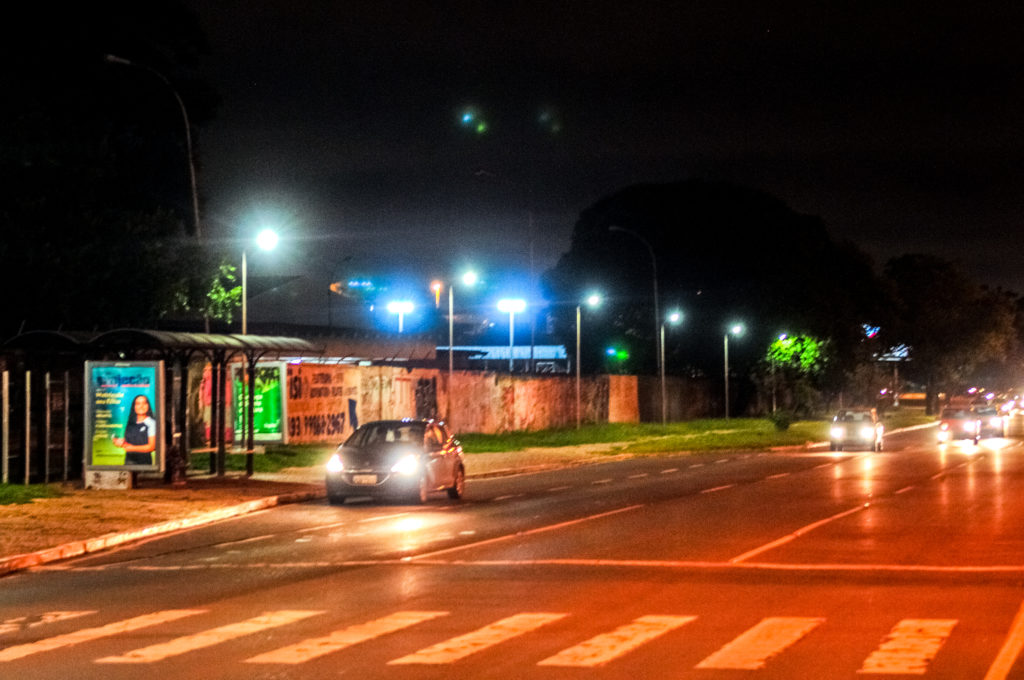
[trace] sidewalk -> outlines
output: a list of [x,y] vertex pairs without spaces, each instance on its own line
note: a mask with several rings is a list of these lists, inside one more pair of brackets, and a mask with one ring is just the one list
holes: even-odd
[[[325,496],[323,468],[288,468],[276,473],[258,473],[249,479],[239,472],[217,477],[205,473],[189,474],[184,488],[165,485],[160,479],[142,478],[136,488],[128,490],[84,490],[80,483],[67,485],[61,497],[36,500],[29,504],[0,505],[0,575],[45,563],[98,551],[143,538],[201,525],[282,504],[307,501]],[[470,479],[612,460],[613,456],[596,455],[615,445],[533,449],[509,453],[484,453],[467,455],[467,475]]]

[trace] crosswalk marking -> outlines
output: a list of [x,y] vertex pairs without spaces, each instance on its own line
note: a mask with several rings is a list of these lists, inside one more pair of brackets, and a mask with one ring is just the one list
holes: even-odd
[[264,630],[288,624],[324,612],[318,611],[294,610],[283,610],[269,613],[240,622],[223,626],[191,635],[184,636],[170,641],[134,650],[120,656],[114,656],[97,659],[96,663],[148,663],[162,660],[169,657],[200,649]]
[[275,650],[247,659],[246,663],[291,664],[299,664],[342,649],[448,614],[443,611],[401,611],[382,618],[336,631],[326,636],[303,641],[297,644]]
[[82,630],[0,650],[0,662],[16,660],[32,654],[58,649],[151,626],[169,622],[189,616],[203,613],[207,610],[166,610],[96,627]]
[[648,641],[695,620],[696,616],[644,616],[637,619],[632,623],[625,625],[609,633],[602,634],[541,661],[538,665],[578,667],[593,667],[602,665],[632,650]]
[[96,613],[95,609],[84,611],[60,611],[46,612],[35,617],[31,617],[23,616],[5,620],[0,622],[0,635],[2,635],[22,629],[33,628],[42,625],[58,622]]
[[823,622],[823,618],[775,617],[765,619],[699,663],[695,668],[708,669],[756,670],[764,667],[768,659],[782,652]]
[[904,619],[895,626],[879,648],[872,653],[864,662],[858,673],[867,674],[924,674],[927,670],[928,663],[934,658],[958,621],[954,619]]
[[389,662],[389,664],[440,664],[451,663],[495,645],[534,630],[544,625],[564,618],[567,614],[557,613],[525,613],[506,618],[467,634],[457,637]]

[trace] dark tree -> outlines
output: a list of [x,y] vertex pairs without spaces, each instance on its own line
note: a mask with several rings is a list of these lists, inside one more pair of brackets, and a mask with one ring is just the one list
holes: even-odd
[[[885,308],[881,289],[867,256],[851,244],[833,241],[819,218],[796,213],[776,198],[754,190],[722,182],[691,180],[680,183],[633,185],[584,209],[575,227],[571,247],[544,279],[553,299],[577,300],[593,286],[613,298],[606,307],[600,329],[596,318],[588,326],[585,366],[596,369],[602,339],[616,336],[630,339],[635,371],[652,373],[656,367],[651,256],[642,240],[611,226],[630,230],[649,243],[656,260],[662,311],[680,308],[686,316],[680,328],[667,330],[666,363],[669,373],[720,375],[725,327],[733,320],[743,321],[748,333],[730,343],[730,356],[740,370],[763,355],[772,339],[782,332],[805,333],[829,339],[838,357],[853,357],[863,337],[862,323],[881,323]],[[573,322],[568,313],[560,317],[562,331],[569,340]]]
[[1018,335],[1015,326],[1017,306],[1014,296],[1001,291],[993,291],[979,286],[962,273],[953,263],[929,255],[908,254],[887,262],[884,274],[892,286],[896,299],[895,336],[910,347],[911,360],[904,370],[906,376],[926,385],[928,413],[935,412],[938,392],[959,393],[978,377],[978,369],[1007,359],[1016,347]]
[[[193,206],[184,120],[174,94],[179,93],[193,127],[212,116],[214,96],[193,72],[205,42],[195,17],[176,2],[37,3],[19,8],[19,24],[9,23],[2,60],[5,104],[0,115],[0,226],[5,236],[0,248],[0,282],[7,293],[2,331],[6,336],[22,328],[92,328],[149,324],[181,305],[190,277],[206,278],[217,258],[199,254],[193,234]],[[107,53],[132,61],[136,66],[107,62]]]

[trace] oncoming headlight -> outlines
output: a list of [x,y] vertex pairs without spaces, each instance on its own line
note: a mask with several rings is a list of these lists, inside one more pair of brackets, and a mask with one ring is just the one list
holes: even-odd
[[392,466],[391,471],[403,475],[412,475],[418,472],[419,468],[419,460],[417,456],[413,454],[409,454],[402,458]]
[[990,421],[990,426],[993,427],[1001,427],[1002,425],[1002,419],[999,417],[993,417]]
[[845,435],[845,428],[836,426],[831,429],[831,437],[835,439],[842,439]]
[[874,437],[875,433],[874,429],[870,426],[865,426],[860,429],[860,434],[863,439],[871,439]]
[[327,471],[333,473],[338,473],[344,471],[344,464],[339,454],[335,453],[331,457],[327,463],[326,466]]

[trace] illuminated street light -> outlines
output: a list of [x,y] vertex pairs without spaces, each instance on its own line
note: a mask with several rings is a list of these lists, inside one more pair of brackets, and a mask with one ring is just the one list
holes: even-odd
[[512,374],[514,367],[514,318],[516,313],[520,313],[524,311],[526,307],[525,301],[521,299],[503,299],[498,301],[497,308],[501,311],[509,314],[509,349],[510,353],[509,360],[509,370]]
[[[581,425],[581,304],[576,304],[576,407],[575,412],[577,430]],[[597,307],[602,301],[601,295],[596,294],[591,294],[585,299],[585,303],[590,307]]]
[[131,66],[150,73],[166,85],[175,99],[183,119],[191,194],[194,230],[196,238],[201,238],[198,196],[190,124],[184,103],[177,91],[166,77],[160,72],[150,66],[132,61],[112,54],[107,54],[104,58],[108,63]]
[[724,351],[724,380],[725,412],[725,419],[729,420],[729,370],[728,343],[729,335],[732,334],[738,337],[744,332],[744,325],[737,323],[731,325],[723,337]]
[[673,311],[661,320],[659,330],[659,360],[661,411],[663,425],[667,423],[667,397],[666,393],[665,358],[664,354],[665,350],[665,326],[666,322],[675,325],[679,324],[682,320],[682,313],[678,311]]
[[398,315],[398,333],[403,333],[404,323],[404,315],[412,312],[413,308],[413,303],[409,301],[392,301],[387,304],[387,311]]
[[[248,304],[247,275],[247,252],[248,248],[243,248],[242,255],[241,275],[242,283],[242,316],[241,314],[242,335],[247,335],[247,308]],[[278,235],[272,229],[266,228],[259,232],[256,238],[256,245],[262,250],[266,251],[273,250],[276,246],[278,242]]]

